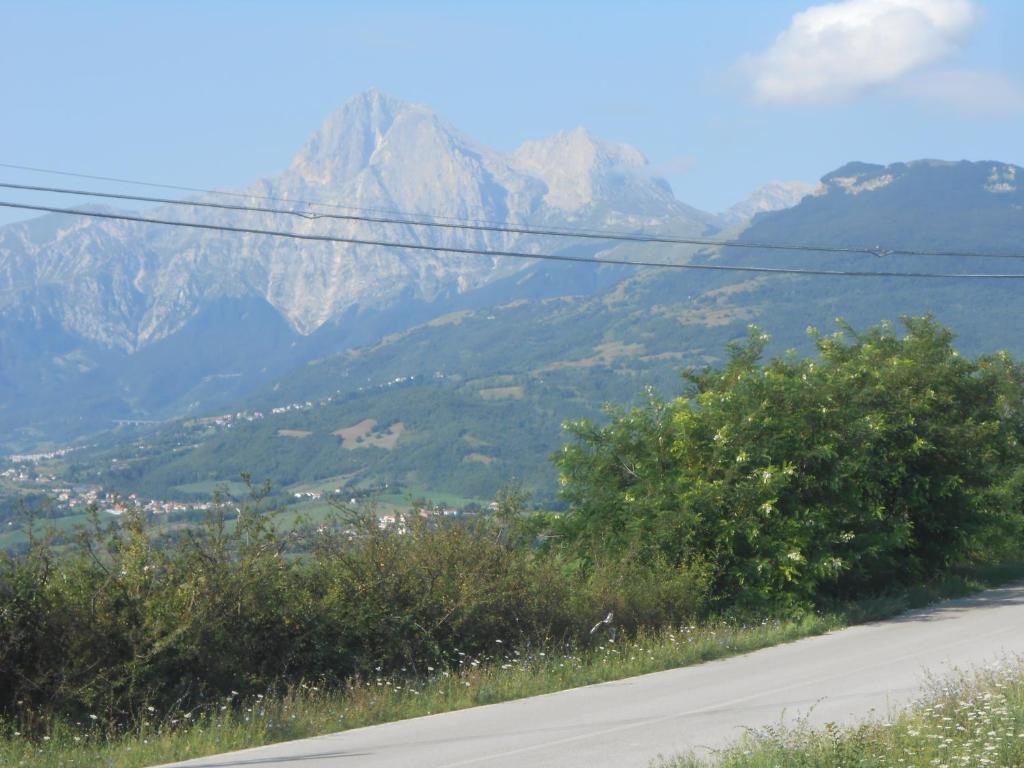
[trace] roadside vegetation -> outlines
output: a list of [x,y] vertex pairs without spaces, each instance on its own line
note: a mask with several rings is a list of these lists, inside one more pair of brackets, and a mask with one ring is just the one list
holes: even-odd
[[571,441],[556,458],[568,513],[532,512],[516,491],[499,494],[497,513],[457,522],[408,515],[404,525],[382,530],[371,507],[355,522],[350,512],[277,528],[264,506],[267,489],[255,489],[248,504],[216,503],[204,525],[162,533],[142,511],[129,509],[115,524],[94,518],[72,539],[30,526],[26,548],[0,557],[0,763],[18,765],[144,765],[549,691],[678,666],[807,636],[943,596],[956,595],[1024,572],[1004,564],[1020,558],[1024,473],[1024,371],[1006,355],[967,360],[953,350],[951,334],[926,318],[906,320],[902,334],[889,326],[816,337],[817,357],[761,360],[767,338],[757,330],[732,348],[726,366],[689,374],[685,396],[627,411],[610,411],[606,424],[568,424]]
[[496,637],[489,651],[473,656],[460,651],[434,663],[445,665],[413,675],[409,669],[371,671],[368,675],[353,677],[341,685],[301,682],[290,687],[247,696],[235,691],[184,710],[180,706],[163,709],[144,704],[138,721],[127,727],[90,712],[73,721],[50,721],[44,737],[31,738],[23,725],[9,725],[0,741],[0,765],[45,767],[105,765],[112,768],[148,766],[284,740],[313,736],[362,726],[488,704],[687,665],[785,642],[841,626],[841,616],[807,616],[800,620],[769,621],[753,626],[717,625],[684,626],[659,632],[642,631],[625,641],[603,640],[575,651],[552,645],[545,651],[520,649]]
[[845,610],[790,619],[767,619],[753,623],[707,622],[653,631],[641,629],[631,637],[613,641],[605,635],[574,649],[553,645],[546,650],[519,648],[496,637],[491,651],[475,656],[456,651],[445,666],[414,675],[407,669],[373,671],[337,686],[307,681],[247,696],[233,689],[224,698],[209,700],[190,708],[142,706],[139,720],[129,726],[89,713],[74,721],[51,719],[43,736],[33,738],[29,729],[34,719],[26,708],[0,732],[0,765],[70,768],[101,765],[111,768],[140,768],[283,741],[520,698],[685,666],[801,639],[862,621],[883,618],[942,598],[965,594],[1024,575],[1024,563],[950,576],[934,583],[847,606]]
[[855,727],[841,728],[831,724],[817,731],[802,724],[792,728],[776,727],[748,734],[742,741],[709,761],[690,756],[659,764],[659,768],[772,768],[783,766],[789,768],[955,768],[965,766],[1016,768],[1024,764],[1024,665],[1017,660],[967,676],[936,682],[922,700],[889,720],[869,721]]

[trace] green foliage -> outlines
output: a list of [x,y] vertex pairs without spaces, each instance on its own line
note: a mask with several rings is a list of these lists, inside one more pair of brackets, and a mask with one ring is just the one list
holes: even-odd
[[685,396],[667,403],[652,397],[646,407],[614,412],[607,427],[584,421],[568,425],[575,439],[558,456],[564,496],[573,509],[560,524],[560,532],[585,559],[632,550],[710,573],[713,593],[723,606],[807,605],[824,595],[855,596],[929,576],[955,562],[989,554],[1021,521],[1022,370],[1006,354],[967,360],[952,349],[952,335],[929,318],[907,318],[903,337],[886,323],[861,334],[848,326],[828,337],[812,332],[819,356],[801,359],[792,354],[761,363],[767,337],[754,327],[745,343],[733,344],[725,366],[688,375],[692,387]]
[[[213,713],[237,696],[285,692],[305,682],[347,691],[389,672],[415,681],[436,670],[459,670],[466,657],[492,658],[498,640],[505,654],[588,644],[590,626],[611,611],[627,636],[710,616],[787,611],[815,619],[804,609],[920,583],[958,563],[989,563],[1019,553],[1024,494],[1022,393],[1024,371],[1006,354],[967,360],[952,349],[952,335],[929,318],[906,319],[902,335],[886,324],[859,334],[848,326],[828,337],[812,332],[817,357],[782,356],[763,362],[768,338],[756,329],[731,348],[724,366],[689,373],[685,396],[666,402],[649,390],[643,407],[611,410],[606,426],[583,420],[569,425],[575,439],[557,457],[568,514],[528,512],[529,484],[508,483],[499,491],[494,515],[473,515],[457,523],[409,514],[385,531],[372,508],[354,525],[350,513],[288,521],[263,512],[270,486],[253,490],[250,503],[221,498],[200,527],[155,522],[134,508],[105,526],[93,509],[89,528],[54,539],[28,525],[24,547],[0,556],[0,723],[39,737],[55,726],[96,715],[108,729],[144,727],[148,711]],[[288,428],[315,431],[339,453],[330,431],[367,415],[359,400],[344,400],[323,411],[340,417],[325,430],[312,413],[297,415]],[[470,440],[452,426],[451,449],[503,455],[500,436],[474,428]],[[300,468],[322,452],[314,437],[285,438],[290,466]],[[421,425],[409,419],[403,436],[417,452],[430,449]],[[259,430],[278,431],[276,424],[237,426],[231,439],[241,446]],[[481,416],[507,404],[473,396]],[[375,411],[378,424],[392,424],[402,414]]]
[[139,725],[151,706],[163,712],[208,708],[238,693],[254,695],[309,681],[336,687],[384,671],[419,675],[431,669],[456,666],[463,655],[491,654],[500,641],[506,649],[576,645],[610,608],[620,612],[619,626],[628,631],[690,620],[702,610],[701,581],[679,567],[652,571],[640,563],[618,562],[582,572],[556,555],[523,545],[521,496],[511,491],[501,498],[502,518],[455,525],[407,514],[403,527],[382,531],[374,513],[355,526],[338,519],[277,531],[259,510],[265,487],[248,504],[222,503],[213,508],[205,525],[160,539],[139,510],[128,510],[117,524],[102,525],[97,514],[71,547],[34,537],[24,553],[0,555],[0,720],[14,721],[20,730],[38,735],[56,721],[79,722],[94,714],[112,728]]
[[336,688],[301,682],[281,693],[244,697],[234,696],[191,711],[154,709],[134,728],[110,735],[105,720],[49,723],[43,739],[0,722],[0,765],[31,765],[40,768],[92,768],[100,763],[108,768],[143,768],[282,741],[324,735],[342,730],[499,702],[669,669],[733,655],[832,630],[841,625],[841,617],[814,615],[795,621],[770,621],[748,626],[719,623],[638,632],[628,639],[568,649],[562,643],[521,649],[495,642],[490,653],[474,656],[461,654],[452,666],[421,675],[381,672]]

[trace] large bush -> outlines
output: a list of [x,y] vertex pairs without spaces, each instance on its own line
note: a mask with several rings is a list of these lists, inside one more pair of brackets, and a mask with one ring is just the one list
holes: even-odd
[[250,695],[310,680],[338,684],[354,676],[376,676],[379,670],[425,675],[428,666],[457,665],[460,654],[490,655],[498,648],[563,646],[584,641],[593,622],[615,609],[620,627],[660,626],[692,618],[702,607],[701,581],[684,568],[650,565],[626,558],[582,571],[556,554],[534,551],[531,537],[518,534],[518,508],[502,519],[453,524],[427,523],[412,515],[404,532],[379,529],[372,514],[359,524],[335,522],[277,532],[254,508],[217,507],[207,524],[161,539],[142,512],[130,510],[118,523],[82,531],[74,544],[36,540],[22,555],[0,554],[0,722],[11,717],[29,731],[57,717],[76,721],[96,713],[109,723],[136,723],[152,705],[161,711],[179,711],[232,697],[232,691]]
[[689,374],[690,391],[669,403],[652,397],[645,407],[613,413],[604,427],[585,421],[568,425],[575,439],[558,455],[564,498],[572,505],[559,533],[585,558],[642,550],[659,559],[709,570],[720,605],[806,604],[824,594],[851,596],[922,577],[998,544],[1021,518],[1022,371],[1006,354],[966,360],[952,348],[952,335],[928,318],[905,319],[902,336],[886,324],[860,334],[847,327],[831,336],[814,335],[819,355],[805,360],[791,355],[761,363],[767,337],[755,328],[745,342],[734,344],[724,367]]

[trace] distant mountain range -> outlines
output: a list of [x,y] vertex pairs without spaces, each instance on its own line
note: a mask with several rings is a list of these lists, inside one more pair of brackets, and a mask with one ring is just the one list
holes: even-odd
[[[722,362],[728,344],[755,322],[773,336],[772,353],[793,347],[809,353],[808,325],[831,333],[839,316],[861,328],[906,314],[932,313],[959,334],[958,347],[970,354],[1004,349],[1024,355],[1019,319],[1024,311],[1021,280],[765,275],[662,270],[618,271],[597,283],[593,267],[540,264],[495,283],[492,304],[453,311],[370,344],[296,367],[238,405],[242,413],[261,413],[259,420],[234,419],[229,427],[178,421],[140,439],[81,456],[77,478],[101,478],[108,486],[166,497],[237,478],[243,470],[291,490],[340,476],[355,484],[391,483],[420,490],[485,498],[514,478],[545,500],[555,497],[556,474],[548,459],[565,438],[560,426],[565,419],[600,416],[602,403],[628,404],[644,397],[647,386],[668,397],[680,391],[679,370]],[[853,163],[823,177],[821,185],[792,208],[758,215],[738,237],[748,243],[780,242],[982,251],[1012,256],[1024,240],[1023,193],[1017,188],[1018,168],[998,163],[920,161],[883,166]],[[1010,258],[847,255],[711,248],[693,256],[693,263],[829,268],[834,270],[999,273],[1024,271]],[[588,290],[554,296],[545,287],[586,284]]]
[[[958,332],[963,351],[1024,350],[1018,317],[1024,313],[1022,281],[781,276],[588,266],[280,240],[47,215],[0,229],[0,452],[79,439],[122,425],[98,439],[101,448],[76,454],[76,477],[166,497],[246,471],[284,487],[341,475],[361,483],[388,482],[483,498],[514,476],[549,498],[556,482],[546,456],[560,445],[562,420],[598,415],[603,402],[630,403],[649,385],[669,396],[679,390],[678,370],[720,361],[727,343],[756,322],[775,337],[774,349],[809,348],[805,331],[810,324],[828,331],[839,316],[860,326],[930,311]],[[231,202],[336,201],[335,213],[427,212],[451,220],[738,238],[750,242],[1019,253],[1024,236],[1022,169],[998,162],[851,163],[823,177],[818,185],[773,182],[722,214],[707,214],[679,202],[634,148],[601,142],[579,128],[501,154],[475,144],[427,109],[371,91],[352,100],[325,121],[284,173],[238,192]],[[1004,273],[1018,269],[1015,259],[848,254],[630,244],[339,220],[281,221],[262,213],[174,210],[154,213],[204,223],[280,228],[460,247],[657,259],[675,262],[885,271]],[[259,412],[261,419],[194,420],[203,416]],[[171,419],[163,427],[123,425]]]
[[[39,440],[60,439],[110,425],[113,419],[158,418],[217,406],[302,361],[373,339],[451,309],[490,300],[473,294],[529,268],[522,260],[284,240],[53,215],[0,228],[0,444],[30,444]],[[260,181],[226,199],[212,194],[198,199],[267,206],[266,198],[294,202],[302,210],[342,213],[427,212],[432,219],[597,228],[698,235],[716,232],[727,221],[678,202],[665,182],[653,176],[643,155],[632,147],[599,141],[582,128],[527,143],[511,154],[496,153],[463,135],[425,106],[402,102],[373,90],[354,98],[329,117],[280,175]],[[283,219],[266,214],[175,207],[150,213],[186,221],[267,228],[479,249],[561,250],[565,241],[510,234],[334,220]],[[752,211],[793,203],[793,194],[774,191],[727,215],[730,224]],[[332,201],[344,207],[303,206],[297,201]],[[587,253],[610,249],[614,244],[591,243]]]
[[[408,297],[430,301],[452,293],[464,293],[525,267],[521,262],[360,246],[310,243],[154,227],[137,223],[51,217],[3,228],[0,243],[5,309],[40,297],[62,328],[84,339],[133,353],[178,331],[206,305],[221,298],[260,297],[280,313],[292,329],[305,336],[352,309],[382,308]],[[484,220],[507,224],[568,224],[618,228],[667,226],[683,234],[701,234],[716,226],[715,217],[677,202],[666,183],[649,175],[645,158],[631,147],[600,142],[581,129],[527,143],[509,156],[476,144],[422,105],[406,104],[372,90],[352,100],[328,118],[283,173],[236,192],[244,197],[219,201],[265,207],[267,196],[283,201],[339,201],[343,208],[313,207],[315,211],[348,213],[429,212],[435,219]],[[173,209],[157,212],[186,221],[289,229],[304,233],[321,233],[485,249],[529,248],[521,236],[489,232],[443,230],[354,221],[313,221],[234,211]]]

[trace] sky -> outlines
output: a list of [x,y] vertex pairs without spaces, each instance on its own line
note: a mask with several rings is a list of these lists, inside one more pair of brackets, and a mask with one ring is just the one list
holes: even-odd
[[[0,0],[0,162],[197,187],[237,187],[280,171],[328,113],[368,87],[430,106],[456,127],[485,145],[507,152],[525,141],[582,125],[601,138],[638,147],[683,202],[711,211],[721,211],[771,179],[813,181],[850,160],[885,163],[923,158],[993,160],[1024,164],[1024,4],[1018,0],[848,0],[832,3],[736,0],[724,2],[425,2],[109,2],[72,3]],[[0,168],[0,181],[58,181],[49,177]],[[26,214],[0,211],[0,224]]]

